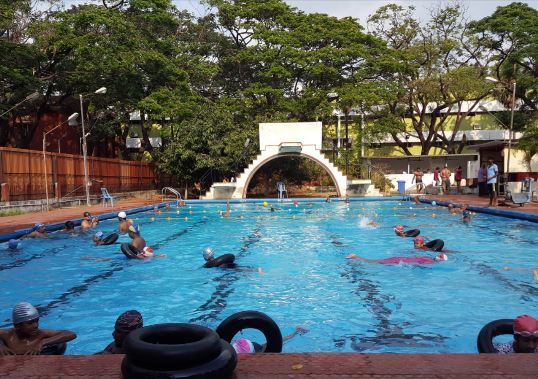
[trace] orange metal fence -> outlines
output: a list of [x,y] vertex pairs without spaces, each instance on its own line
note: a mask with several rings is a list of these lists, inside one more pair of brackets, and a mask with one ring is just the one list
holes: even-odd
[[[50,198],[67,196],[84,196],[84,165],[82,156],[49,152],[45,152],[45,159],[40,151],[0,147],[0,183],[7,183],[9,190],[9,200],[13,201],[45,198],[45,181],[48,188]],[[105,187],[111,192],[123,192],[156,189],[158,185],[153,164],[141,162],[104,158],[88,157],[89,176],[92,182],[90,195],[100,195],[100,188]],[[46,180],[45,177],[45,163],[46,165]]]

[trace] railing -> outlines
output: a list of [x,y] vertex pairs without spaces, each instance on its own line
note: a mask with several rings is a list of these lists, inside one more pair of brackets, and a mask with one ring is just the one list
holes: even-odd
[[161,192],[162,194],[162,201],[165,201],[165,194],[167,191],[171,193],[176,196],[175,200],[179,203],[182,198],[181,199],[181,195],[178,191],[171,187],[164,187]]

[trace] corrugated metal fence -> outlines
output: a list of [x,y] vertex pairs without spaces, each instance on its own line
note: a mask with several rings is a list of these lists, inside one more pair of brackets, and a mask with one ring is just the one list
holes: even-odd
[[[84,165],[82,156],[49,152],[45,152],[45,159],[40,151],[0,147],[0,183],[7,183],[9,187],[9,197],[10,201],[41,199],[45,199],[45,181],[47,184],[50,198],[68,196],[84,196]],[[88,157],[89,176],[92,181],[91,195],[100,195],[100,188],[105,187],[111,192],[124,192],[155,189],[158,185],[153,164],[135,161],[129,161],[105,158]],[[45,177],[45,163],[46,165],[46,180]]]

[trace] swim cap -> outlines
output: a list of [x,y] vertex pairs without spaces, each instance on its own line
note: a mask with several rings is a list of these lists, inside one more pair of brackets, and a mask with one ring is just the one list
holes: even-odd
[[436,260],[441,261],[446,261],[448,260],[448,256],[446,254],[442,253],[440,254],[438,254],[435,258]]
[[396,231],[403,232],[404,228],[404,226],[402,225],[395,225],[397,226],[393,229]]
[[415,237],[413,241],[416,242],[423,242],[425,241],[424,237],[420,236],[416,236],[418,237]]
[[19,241],[15,239],[10,239],[8,243],[8,248],[14,250],[18,249],[19,245]]
[[83,217],[91,217],[91,213],[87,211],[85,213],[84,211]]
[[151,247],[145,246],[142,252],[142,256],[148,258],[153,256],[153,249]]
[[122,332],[129,332],[136,329],[143,327],[143,318],[140,312],[134,310],[130,310],[121,314],[117,319],[115,323],[115,330]]
[[118,213],[117,217],[119,218],[126,219],[127,216],[125,212],[123,211],[122,211]]
[[436,206],[437,205],[436,201],[432,201],[431,204],[432,206]]
[[470,215],[470,211],[466,210],[465,210],[462,212],[463,216],[469,216]]
[[208,260],[214,257],[214,253],[212,248],[210,247],[205,247],[203,250],[203,256],[205,260]]
[[13,308],[12,315],[13,324],[18,324],[29,321],[34,320],[39,318],[39,314],[36,308],[29,303],[25,302],[20,302]]
[[130,225],[128,230],[136,234],[139,234],[140,232],[140,227],[137,225]]
[[36,223],[34,227],[34,230],[37,230],[43,227],[45,227],[45,224],[41,223]]
[[534,319],[532,316],[528,315],[519,315],[514,321],[513,326],[514,332],[519,333],[524,332],[528,332],[532,333],[536,331],[538,331],[538,320]]
[[245,338],[240,338],[235,342],[233,343],[233,347],[237,353],[254,353],[255,349],[253,343],[249,340]]
[[101,231],[97,231],[99,232],[96,232],[94,236],[97,238],[101,238],[103,236],[103,232]]

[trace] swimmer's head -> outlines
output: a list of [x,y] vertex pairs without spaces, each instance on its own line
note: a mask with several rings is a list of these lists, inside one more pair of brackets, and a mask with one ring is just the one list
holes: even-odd
[[95,233],[94,236],[95,239],[99,239],[100,241],[101,237],[102,239],[103,233],[102,231],[99,231]]
[[123,211],[122,211],[118,213],[117,217],[121,219],[126,219],[127,217],[126,213]]
[[413,239],[414,245],[414,246],[419,248],[424,246],[425,238],[421,236],[418,236]]
[[448,256],[446,254],[442,253],[440,254],[438,254],[434,259],[437,261],[446,261],[448,260]]
[[140,233],[140,227],[137,225],[130,225],[128,230],[129,230],[130,233],[135,233],[133,234],[139,235]]
[[396,225],[394,229],[394,230],[396,233],[397,234],[402,234],[404,231],[404,226],[402,225]]
[[75,224],[71,221],[66,221],[64,225],[66,230],[74,230],[75,226]]
[[87,211],[85,213],[84,211],[83,217],[85,218],[89,218],[91,217],[91,213]]
[[212,248],[208,246],[203,249],[203,256],[206,261],[208,261],[214,258],[214,252]]
[[235,342],[233,343],[233,347],[238,354],[243,353],[255,353],[255,349],[253,343],[249,340],[245,338],[240,338]]
[[45,230],[45,224],[41,223],[36,223],[34,227],[34,230],[37,231],[44,232]]
[[34,320],[39,319],[39,313],[37,309],[29,303],[25,302],[20,302],[13,308],[12,315],[12,320],[14,325]]
[[471,212],[467,210],[464,210],[462,213],[463,216],[466,217],[471,215]]
[[17,250],[19,247],[19,241],[15,239],[10,239],[8,243],[8,248],[11,250]]
[[150,247],[146,246],[142,251],[142,256],[146,258],[154,257],[153,256],[153,249]]

